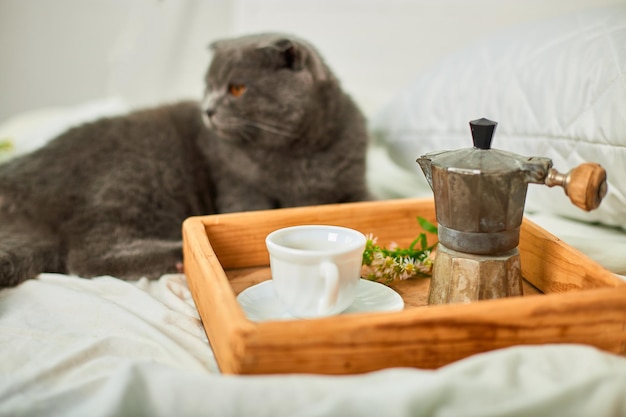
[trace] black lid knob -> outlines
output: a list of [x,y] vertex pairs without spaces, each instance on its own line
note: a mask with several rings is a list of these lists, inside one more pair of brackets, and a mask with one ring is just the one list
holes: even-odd
[[484,118],[480,119],[474,120],[469,122],[472,136],[473,138],[474,147],[480,149],[490,149],[493,136],[495,129],[498,123]]

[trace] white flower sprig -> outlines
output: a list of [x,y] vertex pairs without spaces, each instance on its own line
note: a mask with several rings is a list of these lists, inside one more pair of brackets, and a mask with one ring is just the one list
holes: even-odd
[[[370,233],[367,237],[366,247],[363,256],[362,271],[361,276],[366,279],[377,281],[390,282],[396,279],[402,280],[419,277],[430,277],[433,265],[433,250],[436,244],[428,246],[425,232],[420,234],[407,249],[400,248],[395,244],[391,244],[389,248],[382,247],[377,244],[377,238]],[[418,217],[418,221],[424,230],[430,233],[437,233],[437,227],[423,218]],[[419,248],[415,247],[419,244]]]

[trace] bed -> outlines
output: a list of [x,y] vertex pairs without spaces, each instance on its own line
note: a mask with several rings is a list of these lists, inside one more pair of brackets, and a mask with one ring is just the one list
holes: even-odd
[[[581,345],[518,346],[476,355],[435,370],[393,368],[365,374],[342,376],[303,375],[233,376],[220,373],[183,274],[164,275],[159,279],[126,282],[108,275],[91,279],[46,273],[17,287],[0,291],[0,416],[204,416],[508,416],[521,415],[578,416],[626,415],[626,358]],[[565,171],[586,160],[601,163],[609,174],[609,191],[600,209],[587,213],[574,209],[561,190],[530,185],[526,209],[529,218],[619,276],[626,275],[626,57],[626,9],[624,5],[569,14],[509,28],[447,55],[428,69],[415,74],[414,79],[370,115],[373,138],[368,158],[368,183],[380,200],[432,195],[414,159],[428,151],[466,147],[470,139],[467,121],[484,116],[499,122],[493,146],[523,154],[551,157],[556,167]],[[10,139],[13,147],[0,148],[0,158],[6,159],[38,147],[69,126],[93,118],[128,111],[129,104],[118,98],[89,101],[78,106],[30,111],[5,121],[0,127],[0,139]]]

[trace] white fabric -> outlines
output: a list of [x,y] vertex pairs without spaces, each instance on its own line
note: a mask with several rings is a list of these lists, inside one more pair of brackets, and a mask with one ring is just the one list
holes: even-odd
[[361,375],[337,377],[301,375],[241,377],[219,375],[182,275],[167,275],[154,282],[143,280],[130,284],[107,276],[90,280],[52,274],[42,274],[39,279],[27,282],[16,288],[0,291],[0,345],[3,351],[0,366],[0,415],[7,416],[182,416],[411,416],[613,416],[626,414],[626,359],[578,345],[555,345],[512,348],[475,356],[434,371],[410,369],[393,369]]
[[528,189],[527,209],[546,211],[586,221],[626,227],[626,143],[626,4],[613,7],[587,10],[521,26],[491,37],[453,55],[420,76],[392,100],[373,120],[373,126],[395,162],[411,172],[421,174],[414,159],[427,152],[471,147],[469,120],[485,117],[499,122],[492,146],[525,155],[551,158],[559,171],[566,172],[583,162],[599,162],[608,172],[609,191],[599,210],[584,212],[573,206],[562,190],[533,185]]

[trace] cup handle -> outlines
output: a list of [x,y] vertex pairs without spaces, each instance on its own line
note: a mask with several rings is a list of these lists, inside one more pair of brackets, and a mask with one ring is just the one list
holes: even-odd
[[320,264],[320,273],[324,280],[324,293],[318,304],[318,314],[322,315],[326,314],[336,305],[339,291],[339,271],[337,267],[333,262],[325,261]]

